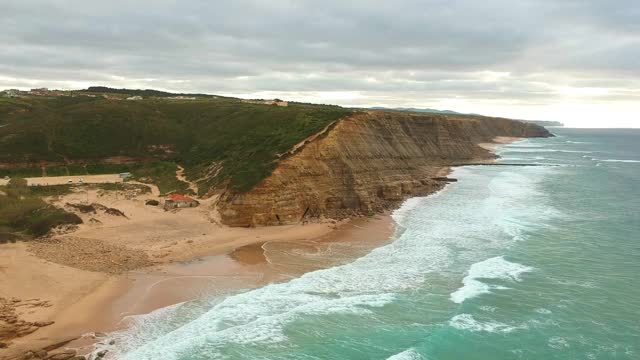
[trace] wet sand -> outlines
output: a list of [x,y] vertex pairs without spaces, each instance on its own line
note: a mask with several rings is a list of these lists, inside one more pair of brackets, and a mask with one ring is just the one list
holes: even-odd
[[[31,253],[26,244],[16,244],[0,249],[0,270],[8,281],[0,284],[0,296],[24,298],[40,297],[54,305],[23,314],[30,319],[56,321],[53,325],[41,328],[32,334],[14,340],[10,351],[15,354],[88,334],[118,330],[127,325],[122,320],[131,315],[144,314],[176,303],[253,288],[299,276],[307,272],[348,262],[389,241],[394,233],[394,224],[389,214],[334,223],[330,222],[257,228],[230,228],[219,225],[218,219],[210,217],[214,199],[203,201],[200,208],[171,212],[145,205],[145,200],[158,197],[153,188],[151,193],[129,199],[120,198],[98,191],[85,191],[50,201],[62,207],[66,203],[95,202],[122,210],[128,218],[97,214],[81,215],[86,224],[72,234],[77,238],[94,240],[145,253],[158,265],[108,276],[108,268],[101,272],[82,270],[82,263],[68,257],[74,257],[73,251],[66,251],[65,233],[56,237],[60,251],[48,252],[61,255],[44,260]],[[86,353],[97,339],[86,336],[67,345]],[[109,266],[109,261],[120,262],[133,255],[125,251],[113,258],[115,252],[95,255],[108,260],[95,266]],[[500,144],[519,139],[495,139]],[[10,352],[0,349],[0,359]]]
[[[119,330],[127,326],[127,316],[149,313],[154,310],[182,302],[223,295],[260,287],[270,283],[285,281],[308,272],[348,262],[390,241],[394,231],[394,223],[389,214],[369,218],[364,217],[327,225],[331,230],[308,235],[300,239],[286,235],[287,227],[283,227],[283,237],[265,236],[266,241],[258,240],[262,237],[252,237],[253,242],[242,240],[235,242],[238,247],[227,250],[228,244],[212,255],[197,257],[191,260],[170,262],[144,269],[131,271],[117,276],[111,276],[77,269],[44,261],[24,251],[19,251],[24,257],[16,260],[23,261],[29,259],[34,267],[45,264],[53,274],[68,273],[69,278],[59,283],[61,291],[51,301],[63,305],[36,315],[55,319],[55,325],[44,327],[34,333],[23,338],[14,340],[15,344],[7,354],[16,354],[29,350],[71,340],[65,347],[75,349],[81,354],[89,353],[100,338],[92,335]],[[85,293],[75,303],[70,301],[78,283],[71,278],[75,276],[85,283]],[[55,293],[54,289],[38,288],[33,293]],[[278,227],[270,227],[269,231],[278,230]],[[25,244],[14,244],[20,248]],[[18,285],[9,283],[10,288]],[[308,225],[298,225],[302,229]]]
[[330,267],[350,261],[391,240],[395,225],[389,215],[380,215],[372,218],[356,218],[342,224],[334,231],[314,239],[302,241],[278,241],[259,242],[242,246],[228,253],[202,257],[190,261],[173,263],[140,271],[134,271],[127,274],[127,280],[131,282],[130,287],[111,304],[114,317],[147,313],[156,309],[199,297],[228,291],[241,288],[245,289],[263,286],[269,283],[282,281],[299,276],[307,272]]

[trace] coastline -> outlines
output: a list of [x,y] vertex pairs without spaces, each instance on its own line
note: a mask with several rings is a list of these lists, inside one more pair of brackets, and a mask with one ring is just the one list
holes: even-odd
[[[54,322],[21,337],[11,339],[11,347],[0,350],[0,359],[20,359],[25,352],[49,348],[50,354],[71,349],[79,354],[88,354],[102,334],[121,329],[126,325],[122,320],[131,315],[145,314],[157,309],[210,294],[257,287],[273,282],[283,281],[306,272],[332,266],[337,262],[327,261],[301,266],[288,251],[318,253],[338,243],[353,250],[351,255],[344,257],[344,261],[361,255],[391,239],[394,230],[393,221],[388,213],[369,218],[361,217],[335,223],[331,222],[250,229],[232,229],[208,240],[211,244],[200,249],[165,257],[154,266],[113,274],[85,270],[45,260],[33,254],[28,243],[7,244],[1,249],[0,268],[10,280],[0,284],[0,297],[11,299],[35,299],[46,302],[41,306],[18,308],[19,320],[31,322]],[[270,257],[279,259],[267,259],[266,246]],[[276,244],[278,249],[268,249]]]
[[[36,308],[20,315],[31,322],[45,319],[54,323],[13,341],[12,348],[0,350],[0,359],[12,359],[26,351],[49,347],[53,344],[62,344],[83,354],[90,352],[102,333],[121,329],[126,325],[122,320],[130,315],[145,314],[157,309],[218,292],[260,287],[268,283],[282,281],[316,270],[337,265],[342,261],[350,261],[391,240],[394,230],[394,222],[388,213],[370,218],[362,217],[338,222],[332,221],[317,223],[251,228],[231,228],[222,226],[206,212],[215,198],[203,202],[200,209],[166,212],[144,206],[145,196],[126,202],[98,192],[82,192],[51,202],[80,202],[85,197],[99,200],[101,204],[118,208],[135,221],[103,215],[92,215],[84,218],[86,225],[72,233],[53,236],[52,242],[41,244],[11,244],[9,248],[13,255],[0,261],[0,270],[12,276],[17,271],[29,277],[30,287],[17,285],[27,280],[19,277],[0,287],[0,297],[35,298],[49,296],[50,306]],[[59,250],[68,248],[67,237],[109,242],[114,247],[93,249],[116,255],[110,262],[86,263],[86,258],[59,256]],[[128,252],[123,249],[143,252],[152,266],[128,269],[125,260],[138,253]],[[317,254],[329,251],[336,244],[342,245],[340,257],[334,253],[312,261],[291,254]],[[478,145],[493,152],[498,145],[514,142],[522,138],[496,138],[493,143]],[[98,220],[100,225],[91,225],[91,218]],[[32,276],[46,272],[47,277]],[[443,167],[443,172],[449,173],[450,167]],[[43,247],[55,251],[42,251]],[[21,291],[8,291],[18,287]],[[486,159],[488,164],[496,159]]]

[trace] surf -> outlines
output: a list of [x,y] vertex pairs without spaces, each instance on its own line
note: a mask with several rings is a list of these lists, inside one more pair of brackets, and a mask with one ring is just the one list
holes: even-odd
[[[297,322],[332,316],[343,316],[364,321],[371,318],[410,293],[427,287],[433,279],[452,272],[461,274],[468,268],[467,277],[451,279],[452,301],[460,302],[498,288],[481,282],[485,277],[517,282],[523,273],[532,270],[526,266],[505,260],[500,254],[515,242],[526,240],[526,232],[538,226],[540,218],[553,214],[544,194],[537,190],[537,183],[554,170],[547,167],[508,170],[482,167],[456,168],[452,175],[460,180],[443,191],[428,197],[410,199],[392,214],[398,228],[393,241],[349,263],[307,273],[295,279],[195,304],[183,304],[148,317],[143,326],[133,327],[115,334],[120,349],[112,349],[110,357],[120,359],[140,359],[229,358],[223,354],[236,349],[250,349],[259,346],[266,360],[270,349],[274,351],[293,342],[290,332]],[[470,319],[454,316],[451,324],[471,324]],[[455,290],[461,280],[463,287]]]

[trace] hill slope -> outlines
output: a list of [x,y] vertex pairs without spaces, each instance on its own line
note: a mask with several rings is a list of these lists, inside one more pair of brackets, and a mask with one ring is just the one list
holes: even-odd
[[[35,97],[12,99],[0,99],[0,175],[12,175],[12,169],[32,168],[30,175],[39,175],[41,162],[46,162],[49,173],[99,173],[133,170],[152,177],[161,172],[175,179],[175,162],[185,167],[187,177],[198,182],[199,187],[205,189],[225,183],[239,191],[246,191],[270,174],[281,154],[292,148],[296,144],[351,112],[335,106],[296,104],[284,107],[243,103],[239,99],[211,98],[184,101],[160,99],[149,99],[134,101],[110,100],[99,97],[78,96],[74,97]],[[140,164],[147,164],[147,168],[141,169]],[[55,167],[65,167],[63,172]]]
[[477,117],[455,118],[432,114],[411,114],[399,112],[370,112],[355,114],[340,121],[327,136],[310,143],[296,155],[282,161],[274,172],[251,191],[241,194],[231,191],[223,194],[219,206],[223,222],[235,226],[289,224],[320,217],[341,218],[356,215],[367,215],[395,207],[407,197],[429,194],[443,187],[445,183],[436,177],[447,175],[449,166],[495,158],[493,154],[478,145],[499,136],[520,137],[546,137],[551,135],[547,130],[537,125],[497,118]]
[[443,186],[443,182],[433,178],[446,174],[448,166],[493,158],[492,154],[477,145],[499,136],[523,137],[552,136],[547,130],[538,125],[506,119],[467,115],[378,111],[356,112],[334,106],[295,104],[285,107],[248,103],[238,99],[211,97],[182,100],[168,98],[164,96],[132,101],[103,98],[99,96],[29,97],[14,99],[0,99],[0,175],[38,175],[43,166],[49,175],[79,174],[131,171],[141,180],[158,184],[162,192],[189,192],[188,183],[176,179],[176,169],[182,165],[187,179],[196,183],[201,196],[220,194],[218,205],[222,221],[232,226],[247,226],[295,223],[306,219],[367,214],[392,208],[408,196],[431,193]]

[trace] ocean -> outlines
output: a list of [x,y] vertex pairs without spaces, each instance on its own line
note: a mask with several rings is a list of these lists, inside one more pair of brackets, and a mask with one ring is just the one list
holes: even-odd
[[640,130],[554,129],[555,138],[526,140],[499,147],[500,163],[532,164],[538,166],[472,166],[456,168],[451,176],[460,179],[435,195],[407,200],[393,215],[398,227],[392,241],[353,261],[260,288],[186,302],[130,319],[130,329],[112,335],[117,345],[110,348],[109,356],[118,359],[394,359],[420,359],[437,360],[460,359],[640,359]]

